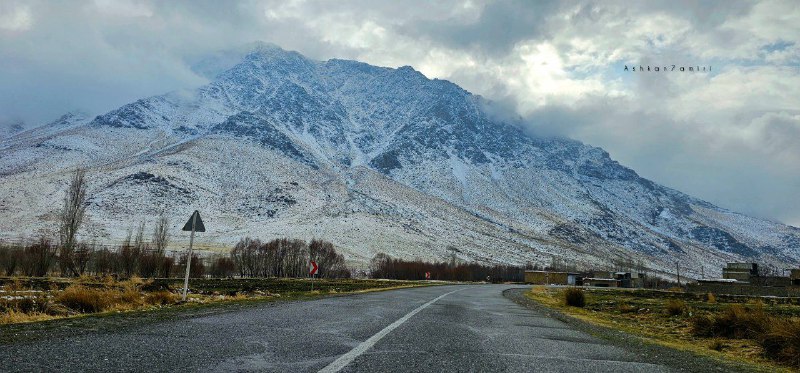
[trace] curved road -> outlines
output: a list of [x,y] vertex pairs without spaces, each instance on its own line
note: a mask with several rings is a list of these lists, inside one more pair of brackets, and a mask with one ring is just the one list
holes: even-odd
[[640,362],[642,357],[582,333],[561,322],[519,305],[502,295],[502,291],[514,286],[500,285],[464,285],[406,289],[303,301],[269,303],[235,311],[135,324],[116,331],[89,331],[61,338],[0,345],[0,371],[206,371],[353,372],[402,371],[419,372],[464,371],[569,372],[655,372],[668,370],[663,366]]

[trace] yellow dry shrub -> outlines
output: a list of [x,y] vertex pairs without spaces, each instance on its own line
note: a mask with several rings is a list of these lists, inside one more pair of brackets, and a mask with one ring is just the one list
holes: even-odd
[[177,299],[176,295],[175,295],[168,291],[164,290],[160,290],[155,292],[149,293],[145,296],[144,301],[146,304],[155,305],[165,305],[175,303]]

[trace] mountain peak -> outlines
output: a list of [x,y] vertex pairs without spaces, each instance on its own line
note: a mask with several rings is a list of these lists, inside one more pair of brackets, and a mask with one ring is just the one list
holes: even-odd
[[268,42],[257,41],[230,48],[224,49],[202,55],[188,60],[187,63],[194,72],[211,80],[216,79],[218,75],[242,63],[248,58],[252,60],[276,58],[275,57],[298,52],[293,52],[287,51],[276,45]]
[[[505,108],[473,95],[447,80],[431,80],[410,66],[388,68],[335,58],[322,63],[266,43],[257,43],[242,51],[239,59],[204,86],[187,95],[169,94],[141,99],[96,118],[89,127],[97,139],[107,137],[109,144],[123,143],[108,127],[119,127],[146,147],[135,152],[130,160],[113,164],[127,165],[121,176],[163,169],[175,179],[169,183],[136,185],[152,195],[154,205],[170,200],[190,200],[186,190],[205,190],[207,201],[221,215],[242,213],[248,216],[291,217],[315,224],[324,216],[357,216],[378,230],[393,231],[387,241],[434,247],[442,243],[427,240],[456,230],[436,228],[437,220],[448,214],[466,214],[454,226],[464,227],[476,241],[470,255],[492,261],[483,254],[487,247],[510,245],[516,251],[497,261],[516,261],[561,255],[573,245],[589,245],[596,260],[628,254],[648,259],[656,266],[671,264],[677,255],[735,261],[761,254],[772,260],[797,260],[800,255],[793,247],[800,235],[784,226],[731,213],[646,180],[614,160],[603,150],[569,139],[536,137],[523,130],[513,116],[493,113]],[[71,138],[39,140],[37,149],[66,152],[85,145]],[[94,137],[88,137],[84,155],[104,154]],[[419,209],[446,204],[448,212],[415,213]],[[280,183],[269,190],[292,191],[291,195],[267,193],[261,182]],[[258,224],[277,229],[278,222],[259,220]],[[449,244],[461,244],[463,235],[447,238]],[[192,157],[203,157],[203,167],[193,164]],[[316,190],[321,179],[332,189]],[[219,150],[236,148],[222,158]],[[364,242],[340,241],[356,247]],[[511,235],[500,244],[495,238]],[[99,166],[111,161],[97,158]],[[317,195],[333,196],[321,201]],[[244,202],[230,198],[241,195]]]
[[301,60],[307,60],[303,55],[295,51],[288,51],[273,44],[261,42],[252,47],[245,57],[244,61],[251,60],[278,60],[291,61],[300,59]]

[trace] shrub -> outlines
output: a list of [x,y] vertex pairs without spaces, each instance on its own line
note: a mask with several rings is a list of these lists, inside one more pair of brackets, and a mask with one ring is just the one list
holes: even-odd
[[149,293],[145,296],[145,303],[153,305],[163,305],[170,304],[174,303],[177,299],[175,295],[170,292],[165,290],[158,291]]
[[800,369],[800,320],[796,319],[794,320],[783,320],[771,323],[770,324],[767,331],[763,334],[759,341],[764,350],[765,355],[771,358]]
[[581,289],[575,288],[567,288],[564,293],[565,301],[568,306],[579,307],[585,307],[585,297],[584,293]]
[[690,319],[691,328],[692,332],[695,336],[706,337],[710,337],[714,335],[714,328],[715,320],[714,316],[710,315],[696,315]]
[[727,308],[724,312],[712,315],[695,316],[691,321],[693,333],[698,336],[713,337],[721,337],[741,339],[744,338],[756,338],[767,330],[770,323],[770,319],[763,311],[762,307],[748,308],[738,304],[734,304]]
[[716,297],[713,293],[709,292],[707,295],[707,302],[712,304],[716,303]]
[[164,260],[164,256],[162,252],[158,251],[149,250],[144,252],[141,256],[139,260],[139,273],[142,277],[149,278],[156,277],[159,273]]
[[49,239],[42,237],[39,241],[24,248],[20,262],[24,275],[31,277],[42,277],[47,275],[56,257],[57,247],[51,244]]
[[96,289],[88,288],[81,285],[72,285],[56,296],[57,301],[67,307],[76,311],[87,313],[103,311],[112,305],[112,300],[107,291]]
[[0,246],[0,273],[4,272],[6,276],[10,276],[14,275],[17,269],[20,265],[22,260],[23,254],[22,248],[18,247],[6,246]]
[[213,260],[209,271],[211,276],[218,278],[224,278],[231,277],[236,273],[236,268],[234,260],[230,258],[226,257],[218,257]]
[[666,303],[665,309],[666,309],[668,315],[673,316],[678,316],[682,315],[685,311],[687,307],[685,302],[681,300],[673,299],[669,299]]

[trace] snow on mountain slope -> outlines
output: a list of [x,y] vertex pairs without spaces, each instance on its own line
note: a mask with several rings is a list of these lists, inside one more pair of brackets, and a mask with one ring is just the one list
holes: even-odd
[[431,80],[409,67],[390,69],[345,60],[312,61],[295,52],[261,44],[228,70],[217,72],[222,62],[207,63],[204,70],[213,71],[214,80],[201,88],[145,98],[96,117],[67,116],[50,125],[16,135],[0,143],[0,234],[8,239],[50,231],[70,173],[76,166],[88,167],[92,175],[89,225],[82,237],[107,242],[119,239],[140,222],[165,210],[175,225],[177,243],[185,240],[176,230],[191,210],[200,209],[209,229],[202,239],[219,246],[230,245],[241,237],[323,237],[338,245],[352,262],[363,262],[379,251],[407,258],[442,259],[455,250],[464,259],[486,262],[547,264],[556,257],[586,267],[641,260],[655,270],[669,272],[677,259],[684,263],[690,276],[701,271],[712,274],[726,261],[747,259],[776,264],[800,262],[800,229],[737,214],[648,181],[611,159],[605,151],[568,139],[533,137],[514,123],[499,121],[485,113],[486,101],[445,80]]

